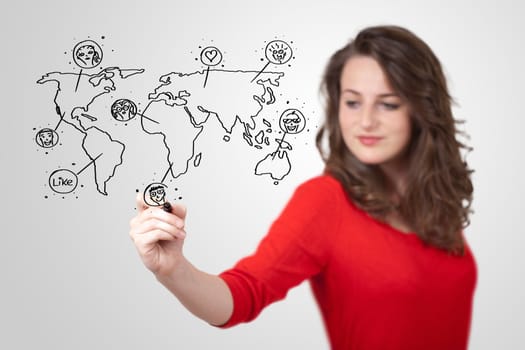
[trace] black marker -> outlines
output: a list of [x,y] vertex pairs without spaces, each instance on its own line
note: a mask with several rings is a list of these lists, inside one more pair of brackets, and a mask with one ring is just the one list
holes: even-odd
[[172,208],[171,204],[167,201],[163,203],[162,209],[167,212],[170,213],[171,213]]

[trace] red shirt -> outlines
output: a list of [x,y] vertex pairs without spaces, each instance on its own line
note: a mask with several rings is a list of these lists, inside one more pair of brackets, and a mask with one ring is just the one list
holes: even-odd
[[230,288],[234,302],[233,314],[223,328],[253,320],[266,305],[285,297],[289,289],[308,279],[321,312],[332,349],[336,350],[361,349],[400,349],[451,350],[467,348],[476,278],[476,264],[468,246],[463,256],[456,256],[425,244],[413,233],[404,233],[374,219],[355,206],[348,198],[339,182],[330,176],[320,176],[300,185],[253,255],[240,260],[235,267],[220,274]]

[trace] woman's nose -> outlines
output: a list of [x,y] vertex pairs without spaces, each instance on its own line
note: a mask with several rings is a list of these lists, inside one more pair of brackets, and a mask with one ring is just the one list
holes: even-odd
[[369,130],[373,129],[377,126],[378,120],[377,116],[373,108],[371,107],[367,107],[369,108],[363,108],[361,113],[360,120],[361,127],[365,130]]

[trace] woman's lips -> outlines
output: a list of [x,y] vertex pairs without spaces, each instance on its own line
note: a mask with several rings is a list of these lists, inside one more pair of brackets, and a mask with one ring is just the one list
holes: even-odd
[[372,146],[379,142],[382,138],[381,137],[373,136],[358,136],[359,141],[364,145],[367,146]]

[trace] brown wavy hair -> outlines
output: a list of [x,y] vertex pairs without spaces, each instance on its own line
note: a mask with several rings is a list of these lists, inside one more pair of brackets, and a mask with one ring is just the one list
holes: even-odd
[[[454,119],[451,108],[453,101],[449,93],[441,64],[428,45],[407,29],[395,26],[377,26],[364,29],[348,44],[333,54],[326,68],[321,87],[325,100],[325,119],[316,136],[317,146],[325,163],[325,171],[339,180],[354,203],[375,218],[385,220],[386,215],[394,211],[409,225],[424,242],[453,253],[463,254],[464,245],[462,230],[468,225],[473,188],[470,176],[472,172],[461,155],[462,150],[470,151],[469,147],[457,139],[458,134],[462,134],[457,127],[458,121]],[[410,107],[412,133],[408,149],[409,168],[407,186],[398,203],[392,201],[385,176],[377,165],[363,164],[350,152],[343,139],[338,119],[341,89],[340,84],[341,73],[346,62],[355,55],[372,57],[382,68],[392,88]]]

